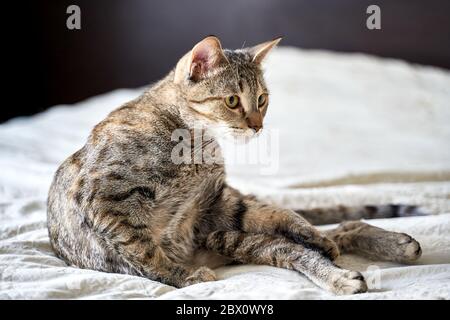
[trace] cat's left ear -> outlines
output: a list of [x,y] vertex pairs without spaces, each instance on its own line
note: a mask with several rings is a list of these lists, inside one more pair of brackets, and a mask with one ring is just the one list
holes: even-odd
[[252,57],[252,62],[259,64],[263,61],[267,54],[281,41],[282,37],[279,37],[275,39],[270,41],[265,42],[250,48],[248,50],[250,54],[253,58]]
[[195,82],[204,79],[213,74],[222,67],[229,63],[224,54],[221,44],[218,38],[214,36],[208,36],[194,46],[192,50],[185,55],[178,63],[176,68],[174,82],[178,83],[184,80],[187,74],[189,80],[191,80]]
[[228,63],[222,49],[221,44],[218,38],[214,36],[209,36],[204,39],[195,45],[191,52],[189,64],[189,79],[196,81],[208,77],[208,75],[214,73],[214,71]]

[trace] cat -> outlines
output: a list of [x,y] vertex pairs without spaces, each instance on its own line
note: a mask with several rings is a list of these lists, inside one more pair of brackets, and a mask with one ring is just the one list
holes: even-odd
[[409,206],[365,206],[358,208],[337,208],[294,211],[266,203],[251,196],[242,194],[226,183],[224,166],[220,163],[174,163],[171,152],[178,142],[170,138],[174,130],[183,129],[192,132],[199,124],[207,138],[202,145],[214,144],[220,154],[217,135],[254,136],[262,129],[269,102],[269,94],[260,64],[281,38],[240,50],[225,50],[216,36],[207,36],[180,59],[173,70],[139,97],[113,111],[93,129],[85,145],[63,162],[55,174],[48,196],[48,229],[52,248],[68,265],[102,271],[143,276],[178,288],[216,279],[214,268],[231,263],[270,265],[300,272],[317,285],[335,294],[351,294],[367,292],[367,285],[361,273],[340,268],[333,262],[341,252],[350,252],[375,259],[407,263],[418,259],[422,253],[419,243],[408,235],[387,231],[359,221],[345,221],[334,229],[320,233],[307,219],[317,223],[335,222],[342,217],[354,219],[414,214],[416,208]]

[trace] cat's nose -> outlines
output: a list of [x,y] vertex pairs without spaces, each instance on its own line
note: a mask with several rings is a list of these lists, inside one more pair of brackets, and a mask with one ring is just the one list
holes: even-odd
[[262,117],[261,113],[258,111],[259,112],[254,112],[250,113],[246,119],[246,120],[248,127],[254,130],[257,132],[262,129],[263,124],[262,121],[263,120]]

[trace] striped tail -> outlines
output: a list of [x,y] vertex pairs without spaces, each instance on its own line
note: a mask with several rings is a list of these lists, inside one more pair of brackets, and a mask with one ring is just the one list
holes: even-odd
[[394,218],[399,217],[422,216],[426,214],[420,210],[417,206],[397,204],[390,204],[386,205],[368,205],[352,207],[343,206],[339,206],[331,208],[318,208],[307,210],[294,210],[307,220],[314,225],[319,225],[339,223],[344,221],[364,219]]

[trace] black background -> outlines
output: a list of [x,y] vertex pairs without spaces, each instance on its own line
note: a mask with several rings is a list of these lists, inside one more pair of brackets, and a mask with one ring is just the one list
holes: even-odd
[[[235,48],[268,40],[280,35],[284,36],[282,45],[350,52],[364,52],[387,57],[401,58],[412,62],[450,68],[450,1],[446,0],[308,0],[230,0],[226,1],[204,0],[181,1],[109,0],[61,0],[45,1],[22,1],[2,6],[2,22],[6,40],[3,50],[6,54],[4,80],[7,84],[5,93],[11,97],[2,107],[0,114],[0,122],[16,116],[36,113],[56,104],[72,103],[116,88],[142,86],[157,80],[170,70],[181,56],[206,35],[214,34],[220,37],[224,47]],[[81,7],[81,30],[71,31],[66,28],[66,9],[71,3]],[[374,3],[381,7],[381,30],[367,30],[366,25],[366,7]]]

